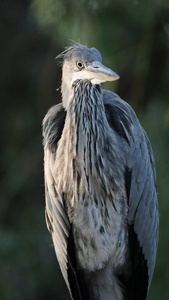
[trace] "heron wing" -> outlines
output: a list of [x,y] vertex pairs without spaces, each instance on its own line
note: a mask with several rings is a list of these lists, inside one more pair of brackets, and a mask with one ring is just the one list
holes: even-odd
[[61,137],[66,117],[66,113],[63,108],[62,104],[58,104],[50,109],[44,119],[43,124],[43,132],[44,154],[44,166],[45,188],[46,208],[45,213],[47,226],[52,236],[53,241],[56,254],[60,267],[62,274],[70,292],[72,299],[77,300],[83,300],[88,299],[85,293],[85,288],[82,280],[80,272],[77,268],[74,246],[74,241],[72,232],[72,228],[68,218],[64,201],[64,196],[58,194],[57,189],[55,184],[54,171],[54,165],[55,157],[57,149],[58,142]]
[[[129,300],[145,300],[147,296],[148,291],[154,270],[156,255],[158,240],[158,211],[156,185],[155,165],[151,146],[147,136],[140,124],[132,108],[115,94],[104,90],[103,95],[107,119],[111,128],[117,132],[126,143],[125,149],[126,161],[126,171],[124,175],[125,177],[127,200],[129,209],[128,214],[128,227],[129,245],[131,260],[132,272],[132,276],[125,282],[128,293],[127,296]],[[124,148],[124,142],[122,144]]]
[[[129,231],[129,236],[131,255],[134,259],[132,264],[135,274],[133,284],[138,286],[142,280],[142,283],[139,290],[142,291],[139,295],[137,289],[133,290],[137,297],[136,299],[146,299],[147,294],[152,278],[155,265],[156,256],[158,240],[158,228],[159,224],[158,217],[158,209],[156,185],[155,165],[151,146],[146,134],[142,128],[139,130],[135,129],[133,136],[133,144],[132,149],[129,153],[127,159],[127,167],[130,172],[130,190],[128,199],[129,205],[129,213],[128,217]],[[135,252],[135,248],[138,248],[137,252]]]

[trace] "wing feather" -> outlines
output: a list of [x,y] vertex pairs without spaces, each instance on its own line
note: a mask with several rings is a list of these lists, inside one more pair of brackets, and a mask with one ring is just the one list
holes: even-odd
[[83,280],[82,280],[80,272],[77,267],[76,257],[75,256],[74,241],[72,231],[72,226],[69,221],[64,201],[64,196],[57,193],[57,189],[55,183],[53,172],[54,162],[57,149],[57,144],[61,137],[65,121],[66,114],[63,108],[62,103],[51,108],[45,117],[43,122],[44,156],[45,189],[46,207],[45,214],[47,226],[51,234],[56,254],[60,267],[61,271],[70,293],[72,299],[77,300],[89,300],[88,293]]
[[134,300],[144,300],[147,298],[147,294],[153,274],[155,263],[158,240],[158,231],[159,223],[157,197],[156,186],[156,182],[155,165],[151,146],[147,136],[140,124],[132,108],[115,94],[108,91],[103,91],[103,97],[105,106],[105,110],[110,127],[123,139],[122,146],[125,140],[127,143],[125,148],[126,164],[126,172],[124,175],[126,183],[126,190],[129,210],[128,213],[128,218],[129,246],[131,258],[132,270],[132,275],[126,282],[127,294],[127,299]]

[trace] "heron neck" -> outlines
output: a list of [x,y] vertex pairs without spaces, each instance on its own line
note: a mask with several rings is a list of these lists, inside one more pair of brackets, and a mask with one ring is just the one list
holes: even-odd
[[67,83],[62,77],[62,83],[61,88],[62,100],[63,106],[67,112],[68,108],[69,107],[73,97],[73,91],[74,93],[73,86],[71,89],[70,86],[72,86],[71,82]]
[[[110,168],[110,164],[115,165],[122,160],[117,145],[117,139],[110,127],[107,120],[102,95],[102,91],[100,86],[93,85],[88,81],[81,80],[76,82],[73,88],[73,95],[69,106],[68,106],[64,129],[58,146],[56,164],[57,164],[55,169],[59,172],[56,175],[61,190],[74,195],[71,196],[73,205],[74,201],[77,203],[83,196],[83,191],[87,190],[89,194],[97,193],[98,186],[96,182],[100,181],[100,189],[105,190],[107,194],[109,194],[116,189],[117,183],[123,169],[119,166],[115,168]],[[105,179],[107,178],[111,178],[111,183]],[[72,185],[75,185],[73,193]]]
[[[105,135],[108,131],[106,127],[108,126],[107,121],[105,114],[105,110],[102,97],[102,90],[100,85],[92,85],[90,81],[84,80],[80,80],[75,82],[73,95],[71,104],[69,107],[67,112],[74,124],[74,133],[75,137],[76,151],[80,151],[80,148],[86,147],[87,151],[92,147],[96,147],[97,143],[100,142],[104,143]],[[80,155],[80,152],[75,154]]]
[[104,157],[103,153],[108,152],[108,148],[111,147],[112,141],[112,134],[109,127],[105,113],[105,110],[102,97],[102,91],[101,86],[92,85],[90,81],[79,80],[75,83],[73,97],[67,111],[67,115],[65,125],[66,134],[70,137],[67,141],[67,153],[71,153],[71,159],[76,161],[76,168],[79,164],[79,173],[84,173],[86,180],[95,174],[96,174],[96,168],[98,161],[102,164]]
[[[109,146],[110,142],[106,135],[109,131],[105,114],[104,104],[102,98],[102,91],[100,86],[92,85],[90,81],[80,80],[74,83],[72,97],[69,101],[70,105],[68,106],[64,129],[62,135],[57,152],[59,157],[64,157],[64,164],[62,160],[62,168],[63,180],[61,185],[67,182],[70,188],[64,187],[63,189],[67,190],[72,190],[72,185],[75,181],[77,185],[77,191],[75,199],[78,201],[78,190],[81,194],[85,190],[92,191],[90,186],[92,181],[96,177],[99,170],[96,170],[99,161],[101,166],[103,165],[102,161],[104,158],[101,153],[105,146]],[[78,187],[80,181],[82,185],[82,188]]]

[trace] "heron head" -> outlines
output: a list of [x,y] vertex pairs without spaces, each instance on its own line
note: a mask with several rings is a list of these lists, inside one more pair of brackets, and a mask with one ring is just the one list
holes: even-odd
[[89,48],[85,46],[78,44],[68,48],[62,53],[55,58],[63,60],[62,61],[62,98],[65,108],[67,108],[70,97],[73,90],[72,87],[74,82],[79,79],[89,80],[93,84],[99,84],[106,81],[113,81],[119,79],[119,76],[113,71],[102,64],[102,58],[100,53],[97,49],[93,48]]
[[90,80],[92,84],[99,84],[106,81],[113,81],[119,79],[119,76],[113,71],[102,64],[102,60],[100,52],[97,49],[93,48],[89,48],[85,46],[80,45],[77,45],[67,48],[65,52],[58,56],[62,57],[63,61],[63,67],[62,82],[63,80],[72,85],[75,80],[79,79]]

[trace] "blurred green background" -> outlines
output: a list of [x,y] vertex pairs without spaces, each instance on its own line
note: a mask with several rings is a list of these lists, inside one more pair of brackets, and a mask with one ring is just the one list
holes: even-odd
[[1,115],[0,122],[1,144],[0,150],[1,164],[0,173],[1,177],[0,186],[0,299],[5,300],[66,300],[70,299],[56,260],[50,236],[46,228],[44,216],[43,153],[41,142],[41,123],[44,116],[50,106],[61,101],[60,91],[56,91],[61,85],[61,70],[54,62],[54,57],[70,45],[72,40],[98,48],[102,54],[104,64],[111,68],[120,75],[120,80],[104,87],[114,90],[134,108],[151,141],[155,157],[157,170],[157,180],[160,215],[160,237],[156,267],[148,299],[153,300],[169,300],[169,294],[169,148],[169,0],[120,0],[116,1],[108,0],[38,0],[34,1],[22,0],[2,0],[0,6],[1,37],[0,58],[0,83]]

